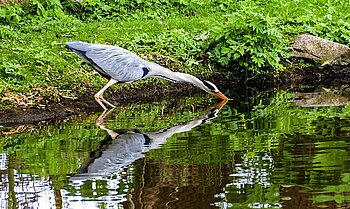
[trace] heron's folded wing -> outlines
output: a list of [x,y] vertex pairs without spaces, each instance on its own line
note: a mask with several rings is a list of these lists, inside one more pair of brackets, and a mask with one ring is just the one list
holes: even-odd
[[144,71],[145,66],[144,60],[138,57],[134,54],[128,51],[118,47],[114,47],[112,48],[91,50],[86,52],[86,56],[90,59],[99,67],[105,72],[112,77],[112,78],[121,82],[130,82],[138,80],[142,78],[145,74],[145,69]]

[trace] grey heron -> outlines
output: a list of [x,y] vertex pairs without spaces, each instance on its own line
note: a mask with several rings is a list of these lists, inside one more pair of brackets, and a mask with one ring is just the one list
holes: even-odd
[[107,109],[103,103],[113,108],[116,107],[106,100],[103,96],[104,91],[111,86],[117,83],[125,83],[134,82],[145,78],[158,77],[174,82],[187,82],[192,84],[209,93],[214,95],[223,100],[229,100],[223,93],[221,93],[215,85],[209,81],[199,79],[189,74],[178,72],[174,72],[155,63],[144,60],[135,54],[125,49],[115,46],[100,44],[92,44],[80,41],[66,42],[66,47],[72,50],[82,57],[86,61],[93,66],[94,69],[102,76],[109,80],[107,84],[99,91],[95,95],[95,99],[106,111]]

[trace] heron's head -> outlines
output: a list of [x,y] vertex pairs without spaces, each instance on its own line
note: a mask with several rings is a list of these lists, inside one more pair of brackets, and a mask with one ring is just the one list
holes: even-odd
[[201,86],[203,90],[209,93],[214,95],[219,98],[223,100],[228,100],[228,98],[222,93],[218,90],[218,89],[212,82],[204,80],[201,80],[201,81],[203,85]]

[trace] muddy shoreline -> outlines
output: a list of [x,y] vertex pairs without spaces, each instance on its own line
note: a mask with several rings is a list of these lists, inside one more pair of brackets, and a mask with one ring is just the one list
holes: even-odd
[[[220,75],[215,77],[207,78],[216,84],[226,94],[230,89],[244,86],[255,87],[262,90],[279,87],[287,87],[291,85],[305,84],[310,85],[317,85],[334,86],[350,83],[350,67],[345,68],[319,69],[306,70],[295,73],[286,73],[277,78],[272,76],[261,76],[248,80],[244,81],[237,79],[229,79],[227,75]],[[43,121],[50,121],[61,120],[73,115],[77,115],[90,112],[103,111],[94,99],[93,94],[83,95],[77,99],[64,99],[58,104],[49,105],[44,108],[36,107],[19,107],[7,110],[0,113],[0,125],[4,126],[18,124],[34,124]],[[114,92],[110,91],[106,92],[105,97],[113,103],[121,105],[133,102],[151,102],[166,98],[173,98],[192,95],[202,91],[197,88],[186,83],[176,84],[170,83],[166,86],[158,86],[150,85],[130,91],[120,92]]]
[[[53,104],[42,107],[35,106],[33,107],[22,107],[20,106],[0,112],[0,125],[4,126],[19,124],[33,124],[44,121],[52,121],[61,120],[73,115],[85,114],[91,112],[102,112],[103,110],[94,99],[94,95],[92,92],[91,94],[83,95],[76,99],[71,99],[63,98],[59,104]],[[105,97],[114,104],[119,105],[124,105],[128,103],[144,102],[147,103],[157,101],[166,98],[180,98],[180,97],[193,95],[202,91],[188,84],[170,84],[167,86],[146,86],[141,89],[135,89],[130,91],[118,92],[109,91],[105,93]]]

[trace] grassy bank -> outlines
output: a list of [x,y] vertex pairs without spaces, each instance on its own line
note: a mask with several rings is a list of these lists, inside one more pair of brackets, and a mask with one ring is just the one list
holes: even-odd
[[[64,42],[74,40],[81,40],[94,43],[102,43],[118,45],[134,52],[140,56],[164,65],[176,71],[184,71],[202,78],[206,78],[219,71],[225,74],[247,77],[263,74],[276,74],[288,70],[285,65],[290,63],[289,47],[293,36],[302,33],[309,33],[345,44],[350,44],[350,3],[345,1],[304,0],[285,2],[280,0],[260,1],[235,1],[211,0],[201,1],[193,0],[111,1],[90,0],[79,2],[68,0],[56,1],[42,0],[3,5],[0,9],[0,84],[1,110],[18,105],[27,106],[41,106],[59,102],[64,98],[80,97],[88,92],[94,92],[107,82],[98,76],[93,76],[90,68],[83,64],[78,56],[64,48]],[[136,89],[145,84],[155,82],[155,86],[169,83],[158,79],[145,81],[124,86],[112,86],[113,92],[122,89]]]

